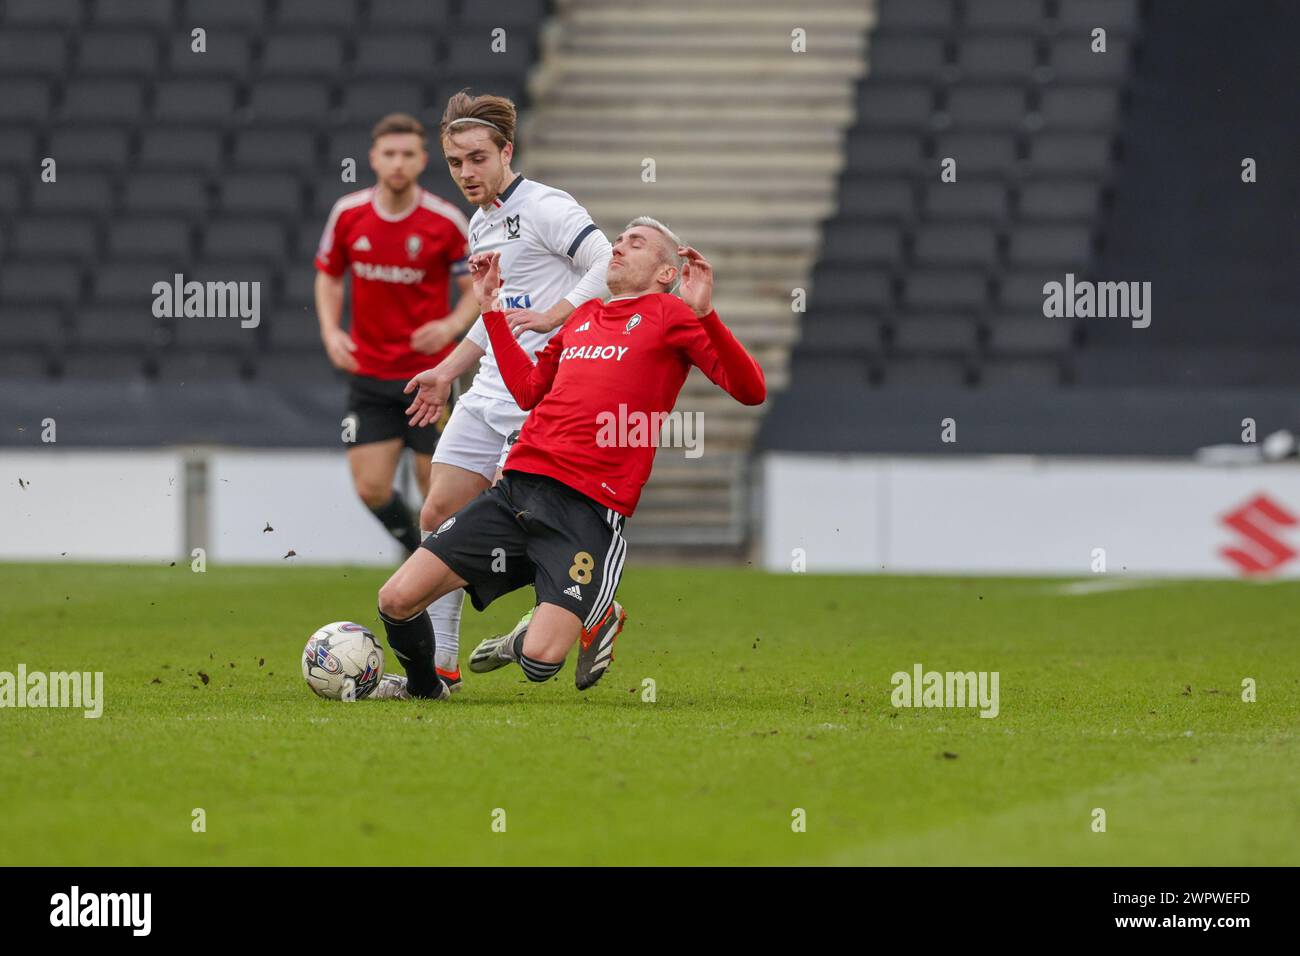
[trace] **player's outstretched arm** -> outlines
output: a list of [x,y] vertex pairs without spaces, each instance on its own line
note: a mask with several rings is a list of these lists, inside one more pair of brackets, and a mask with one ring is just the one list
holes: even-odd
[[314,296],[323,345],[332,364],[345,372],[355,372],[359,364],[353,355],[356,346],[349,333],[341,328],[344,293],[344,280],[342,276],[335,276],[319,270],[315,276]]
[[683,303],[694,317],[694,321],[684,315],[670,327],[670,341],[684,349],[692,362],[714,382],[744,405],[759,405],[766,397],[765,376],[759,364],[723,323],[712,306],[713,274],[712,267],[698,251],[686,246],[678,248],[678,255],[686,260],[682,267],[679,294]]
[[536,406],[550,388],[558,368],[558,358],[563,340],[563,331],[557,332],[534,362],[516,340],[504,313],[496,310],[496,302],[503,280],[499,273],[500,253],[490,252],[472,256],[469,262],[485,325],[502,378],[521,409],[528,410]]

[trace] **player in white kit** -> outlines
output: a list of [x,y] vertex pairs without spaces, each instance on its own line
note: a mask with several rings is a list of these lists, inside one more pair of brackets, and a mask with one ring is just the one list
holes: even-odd
[[[515,104],[503,97],[460,93],[450,98],[440,128],[442,147],[452,176],[467,199],[478,207],[469,224],[470,253],[500,251],[503,286],[500,303],[526,352],[533,357],[577,306],[592,298],[607,298],[605,275],[612,247],[583,207],[568,193],[527,179],[511,169],[516,120]],[[519,408],[500,376],[481,317],[454,351],[435,369],[445,402],[454,381],[477,361],[480,367],[470,389],[459,397],[434,453],[428,496],[420,514],[423,534],[436,533],[442,524],[498,478],[509,446],[528,414]],[[435,661],[439,675],[452,690],[459,689],[459,628],[464,592],[457,590],[436,601],[428,609],[436,637]],[[625,617],[620,609],[605,625],[616,635]],[[527,615],[516,629],[526,627]]]

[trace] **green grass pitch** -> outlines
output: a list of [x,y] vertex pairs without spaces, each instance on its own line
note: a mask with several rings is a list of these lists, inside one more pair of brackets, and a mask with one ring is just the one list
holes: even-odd
[[[1300,864],[1300,583],[1176,582],[1072,594],[1054,580],[769,575],[745,569],[636,567],[635,558],[618,595],[631,615],[610,674],[584,695],[574,690],[572,659],[554,682],[530,686],[516,668],[468,677],[454,702],[330,702],[314,698],[300,676],[299,653],[315,626],[345,618],[378,627],[373,598],[385,574],[374,569],[128,567],[0,565],[0,671],[104,671],[106,707],[97,721],[72,710],[0,709],[0,864],[136,865],[165,864]],[[920,662],[927,670],[1000,672],[1000,712],[892,707],[890,675]],[[462,662],[478,639],[510,626],[532,596],[523,590],[481,614],[465,609]],[[1257,702],[1242,702],[1242,679],[1257,681]],[[1094,807],[1106,812],[1106,832],[1092,831]],[[193,809],[206,813],[206,832],[192,831]],[[794,832],[795,808],[804,810],[806,830]],[[654,679],[655,701],[643,701],[646,678]]]

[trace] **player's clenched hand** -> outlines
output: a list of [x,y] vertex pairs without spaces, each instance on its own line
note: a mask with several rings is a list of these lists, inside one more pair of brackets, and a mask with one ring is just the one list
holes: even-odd
[[406,394],[416,393],[412,403],[406,411],[409,417],[409,424],[415,427],[422,427],[438,420],[446,406],[450,395],[451,381],[441,376],[436,369],[431,369],[414,376],[403,389]]
[[357,370],[358,364],[352,353],[356,351],[356,345],[349,333],[341,329],[334,329],[322,338],[329,359],[336,368],[351,373]]
[[549,332],[563,323],[563,319],[556,319],[546,314],[524,309],[508,310],[505,314],[513,334],[517,337],[524,331]]
[[703,256],[691,247],[682,245],[677,251],[678,256],[686,260],[682,266],[679,294],[684,303],[698,316],[703,317],[712,311],[711,299],[713,284],[713,271],[711,266]]
[[467,260],[472,278],[475,296],[482,312],[494,311],[503,280],[500,274],[500,252],[487,252],[474,254]]
[[455,338],[451,323],[441,320],[433,320],[418,327],[410,334],[410,345],[413,350],[421,353],[432,354],[440,351]]

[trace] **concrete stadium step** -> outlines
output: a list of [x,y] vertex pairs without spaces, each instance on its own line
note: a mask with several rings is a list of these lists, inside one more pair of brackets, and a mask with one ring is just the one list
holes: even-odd
[[582,106],[560,102],[532,112],[525,123],[542,127],[573,123],[588,127],[603,127],[617,124],[666,126],[676,124],[710,123],[723,119],[730,125],[761,123],[788,123],[795,126],[820,127],[824,125],[844,128],[855,119],[852,98],[844,97],[842,102],[822,102],[803,104],[771,101],[728,104],[723,116],[715,102],[690,101],[673,105],[670,113],[665,113],[664,102],[645,96],[630,102],[590,104]]
[[[542,67],[530,77],[529,85],[535,99],[546,102],[548,106],[586,104],[658,105],[661,110],[670,111],[679,103],[698,102],[701,85],[701,79],[658,78],[651,84],[641,81],[626,81],[617,76],[604,77],[598,80],[577,79],[565,73]],[[766,104],[796,108],[802,105],[812,108],[831,107],[853,108],[852,80],[857,78],[821,80],[813,74],[793,82],[787,78],[757,76],[734,82],[717,78],[708,78],[709,101],[751,109],[760,109]]]

